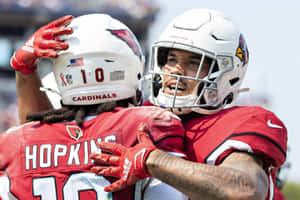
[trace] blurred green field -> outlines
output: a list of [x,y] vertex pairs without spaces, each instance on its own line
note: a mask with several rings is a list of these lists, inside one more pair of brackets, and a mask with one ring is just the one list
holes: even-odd
[[286,198],[286,200],[300,200],[300,183],[289,182],[285,184],[282,191]]

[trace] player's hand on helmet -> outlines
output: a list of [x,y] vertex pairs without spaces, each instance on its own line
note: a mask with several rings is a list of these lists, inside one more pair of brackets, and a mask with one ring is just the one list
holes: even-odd
[[70,34],[73,32],[72,28],[65,26],[69,24],[74,17],[70,15],[67,15],[56,20],[42,27],[33,34],[26,42],[23,46],[16,51],[11,59],[11,65],[15,70],[19,71],[24,74],[30,74],[36,70],[39,58],[57,58],[58,54],[57,50],[65,50],[68,48],[68,44],[58,39],[58,37],[63,35]]
[[[108,166],[99,165],[95,164],[91,169],[93,173],[104,176],[109,176],[118,177],[119,179],[103,189],[107,192],[114,192],[122,189],[130,185],[134,184],[140,180],[151,176],[148,172],[145,165],[147,157],[151,151],[157,149],[153,143],[149,136],[148,131],[145,125],[141,124],[137,132],[137,136],[139,143],[133,147],[126,147],[122,145],[110,142],[103,142],[96,144],[103,152],[99,154],[92,154],[91,157],[96,163],[108,165]],[[103,153],[105,152],[111,153],[112,154]]]

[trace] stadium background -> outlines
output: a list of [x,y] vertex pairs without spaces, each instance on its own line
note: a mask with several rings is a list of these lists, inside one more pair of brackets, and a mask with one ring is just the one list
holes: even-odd
[[[259,105],[271,109],[285,122],[289,132],[289,143],[288,161],[282,175],[289,183],[284,187],[284,191],[287,195],[288,200],[300,200],[300,159],[298,154],[300,150],[300,129],[297,123],[300,110],[297,104],[300,96],[297,82],[300,71],[300,62],[297,55],[300,42],[300,28],[297,21],[300,17],[298,10],[300,6],[300,2],[293,0],[287,2],[266,0],[262,1],[255,0],[242,2],[233,0],[223,1],[214,0],[208,1],[190,0],[186,1],[178,0],[169,1],[165,0],[80,0],[0,0],[0,131],[3,131],[9,127],[17,125],[16,94],[14,72],[9,66],[9,60],[14,51],[22,45],[29,36],[39,27],[58,17],[68,14],[77,16],[89,13],[107,13],[127,24],[135,32],[147,57],[150,50],[150,44],[158,38],[159,34],[171,19],[185,10],[197,7],[204,7],[216,9],[224,12],[238,24],[246,38],[250,52],[250,63],[244,86],[250,88],[250,93],[241,95],[238,103],[248,105]],[[42,60],[39,72],[42,77],[51,70],[51,62],[47,60]]]

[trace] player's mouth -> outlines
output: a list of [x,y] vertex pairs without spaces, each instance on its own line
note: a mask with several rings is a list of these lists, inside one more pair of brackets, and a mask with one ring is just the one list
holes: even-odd
[[[164,93],[171,95],[174,95],[175,93],[177,80],[171,80],[167,82],[166,82],[164,90]],[[187,88],[185,83],[181,82],[179,82],[176,95],[181,96],[185,95]]]

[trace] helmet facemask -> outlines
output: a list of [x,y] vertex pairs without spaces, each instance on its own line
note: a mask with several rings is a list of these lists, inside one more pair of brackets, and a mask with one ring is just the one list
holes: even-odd
[[[217,84],[218,78],[221,74],[218,70],[218,65],[215,59],[211,56],[204,53],[200,54],[201,58],[199,66],[197,72],[193,76],[189,76],[174,74],[167,73],[163,72],[163,68],[166,62],[168,48],[153,46],[153,55],[157,54],[157,60],[152,60],[150,74],[152,74],[152,93],[150,99],[153,103],[162,107],[167,108],[171,110],[177,114],[185,114],[190,112],[194,109],[201,107],[208,109],[212,112],[216,109],[214,107],[217,102]],[[189,94],[185,95],[178,95],[179,87],[180,83],[188,81],[187,80],[197,81],[193,89]],[[164,92],[164,88],[168,87],[164,83],[164,78],[169,79],[173,76],[172,80],[176,80],[176,85],[174,89],[174,94],[169,94]],[[204,63],[209,63],[209,69],[204,70]],[[203,70],[207,71],[205,76],[201,75]]]
[[[158,46],[153,46],[153,54],[156,55],[160,53],[165,54],[165,58],[156,56],[158,59],[151,61],[151,65],[150,74],[152,74],[152,93],[149,100],[154,104],[172,111],[177,114],[186,114],[193,111],[203,114],[213,114],[224,108],[226,105],[231,103],[240,90],[239,89],[243,76],[245,70],[244,66],[234,67],[233,58],[230,56],[219,55],[214,57],[204,52],[200,54],[201,56],[201,60],[197,72],[193,77],[175,74],[172,74],[163,72],[163,68],[165,64],[162,59],[166,59],[167,54],[163,51],[168,51],[168,48]],[[181,80],[193,80],[198,82],[190,94],[182,96],[178,95],[178,90],[180,90],[179,84]],[[174,89],[174,94],[168,94],[164,92],[165,85],[164,84],[164,77],[173,77],[176,81],[176,85]],[[209,63],[209,67],[205,76],[200,75],[203,69],[204,71],[204,63]]]

